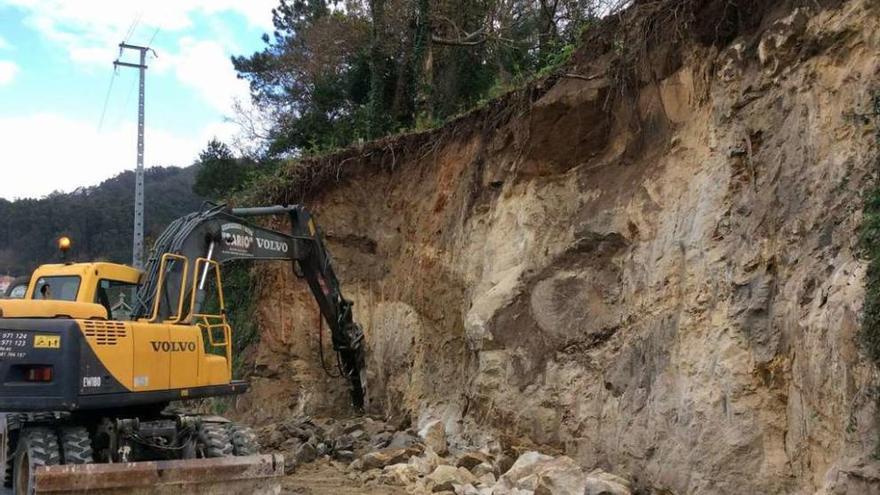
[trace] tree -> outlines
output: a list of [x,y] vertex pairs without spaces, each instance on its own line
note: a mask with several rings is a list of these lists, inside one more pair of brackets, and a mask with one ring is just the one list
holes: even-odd
[[[93,260],[107,260],[122,263],[131,263],[132,218],[135,177],[133,171],[127,171],[96,186],[80,188],[70,193],[54,193],[40,199],[0,200],[0,274],[27,275],[38,265],[49,262],[56,262],[60,259],[56,241],[60,235],[68,235],[73,241],[69,259],[80,261]],[[155,167],[145,170],[145,232],[148,237],[157,237],[172,220],[197,209],[203,200],[192,192],[195,168]]]
[[204,197],[216,199],[222,199],[232,193],[241,189],[248,181],[251,167],[243,160],[235,157],[229,147],[215,138],[210,141],[204,150],[200,152],[197,164],[197,171],[195,181],[193,185],[193,192]]
[[[372,139],[427,121],[441,120],[471,107],[489,94],[564,61],[584,26],[621,0],[282,0],[273,11],[274,33],[262,37],[267,47],[251,55],[231,58],[239,77],[249,81],[253,105],[270,121],[266,150],[267,156],[281,156],[325,150],[347,145],[362,138]],[[243,122],[254,122],[253,118],[244,115]]]

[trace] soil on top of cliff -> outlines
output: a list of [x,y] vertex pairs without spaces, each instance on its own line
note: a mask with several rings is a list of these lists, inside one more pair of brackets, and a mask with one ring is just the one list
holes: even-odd
[[[402,164],[429,156],[447,143],[478,133],[488,135],[518,117],[527,114],[533,105],[563,80],[604,81],[612,88],[605,94],[604,110],[611,111],[620,98],[635,105],[641,87],[663,80],[681,67],[687,44],[719,49],[738,37],[745,38],[747,52],[757,51],[758,38],[755,34],[796,8],[806,6],[816,9],[827,9],[840,5],[844,0],[785,0],[777,2],[758,0],[635,0],[631,6],[621,12],[606,17],[585,32],[578,48],[567,63],[550,75],[539,78],[445,122],[439,127],[422,131],[408,131],[326,153],[294,159],[283,165],[277,175],[257,180],[243,198],[247,200],[269,200],[282,204],[304,203],[321,195],[322,189],[361,172],[374,173],[390,172]],[[565,116],[557,114],[545,117],[548,122],[560,121]],[[553,147],[545,147],[535,151],[544,154],[553,154]]]

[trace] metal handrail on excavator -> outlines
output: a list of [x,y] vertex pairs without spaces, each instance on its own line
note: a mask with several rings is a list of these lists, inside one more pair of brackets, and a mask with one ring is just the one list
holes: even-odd
[[[164,253],[161,258],[158,283],[156,289],[160,292],[166,281],[166,275],[169,271],[168,268],[169,260],[176,262],[183,261],[183,275],[180,281],[180,294],[182,294],[186,283],[186,276],[188,272],[188,268],[189,260],[184,256],[171,253]],[[184,298],[178,297],[177,312],[171,317],[166,318],[163,322],[172,323],[178,323],[182,319]],[[161,298],[157,296],[154,300],[150,322],[155,323],[159,318],[159,307]]]
[[[222,280],[219,263],[208,258],[201,257],[196,260],[193,275],[194,279],[190,298],[192,311],[191,322],[199,327],[207,337],[208,344],[213,348],[223,348],[227,362],[227,369],[231,374],[232,368],[232,361],[231,328],[227,320]],[[213,271],[217,296],[218,314],[202,313],[201,308],[204,304],[204,293],[209,270]],[[222,330],[223,338],[221,343],[215,339],[215,331],[218,328]]]

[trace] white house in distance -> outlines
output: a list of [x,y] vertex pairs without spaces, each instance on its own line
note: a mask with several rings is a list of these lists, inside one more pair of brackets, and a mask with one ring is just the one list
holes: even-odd
[[14,279],[15,278],[10,276],[0,275],[0,294],[3,294],[11,283],[12,283]]

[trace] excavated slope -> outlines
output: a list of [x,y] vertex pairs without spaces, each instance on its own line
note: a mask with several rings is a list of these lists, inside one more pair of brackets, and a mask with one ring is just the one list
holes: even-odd
[[[777,9],[724,45],[692,41],[669,47],[648,46],[633,84],[616,77],[614,51],[596,56],[587,45],[570,71],[582,77],[556,77],[502,98],[435,131],[389,139],[293,166],[258,194],[264,202],[304,202],[317,212],[346,290],[366,331],[369,350],[370,410],[390,417],[441,418],[460,445],[498,438],[507,445],[537,445],[566,452],[586,468],[601,467],[632,478],[640,488],[665,493],[878,493],[880,470],[871,455],[877,443],[877,371],[860,350],[857,339],[865,269],[856,249],[863,195],[872,185],[878,151],[869,110],[880,72],[880,8],[874,0],[851,0],[830,8]],[[294,414],[338,414],[347,410],[344,382],[326,376],[319,363],[317,309],[287,265],[261,267],[258,313],[263,339],[252,352],[254,389],[236,407],[263,423]]]

